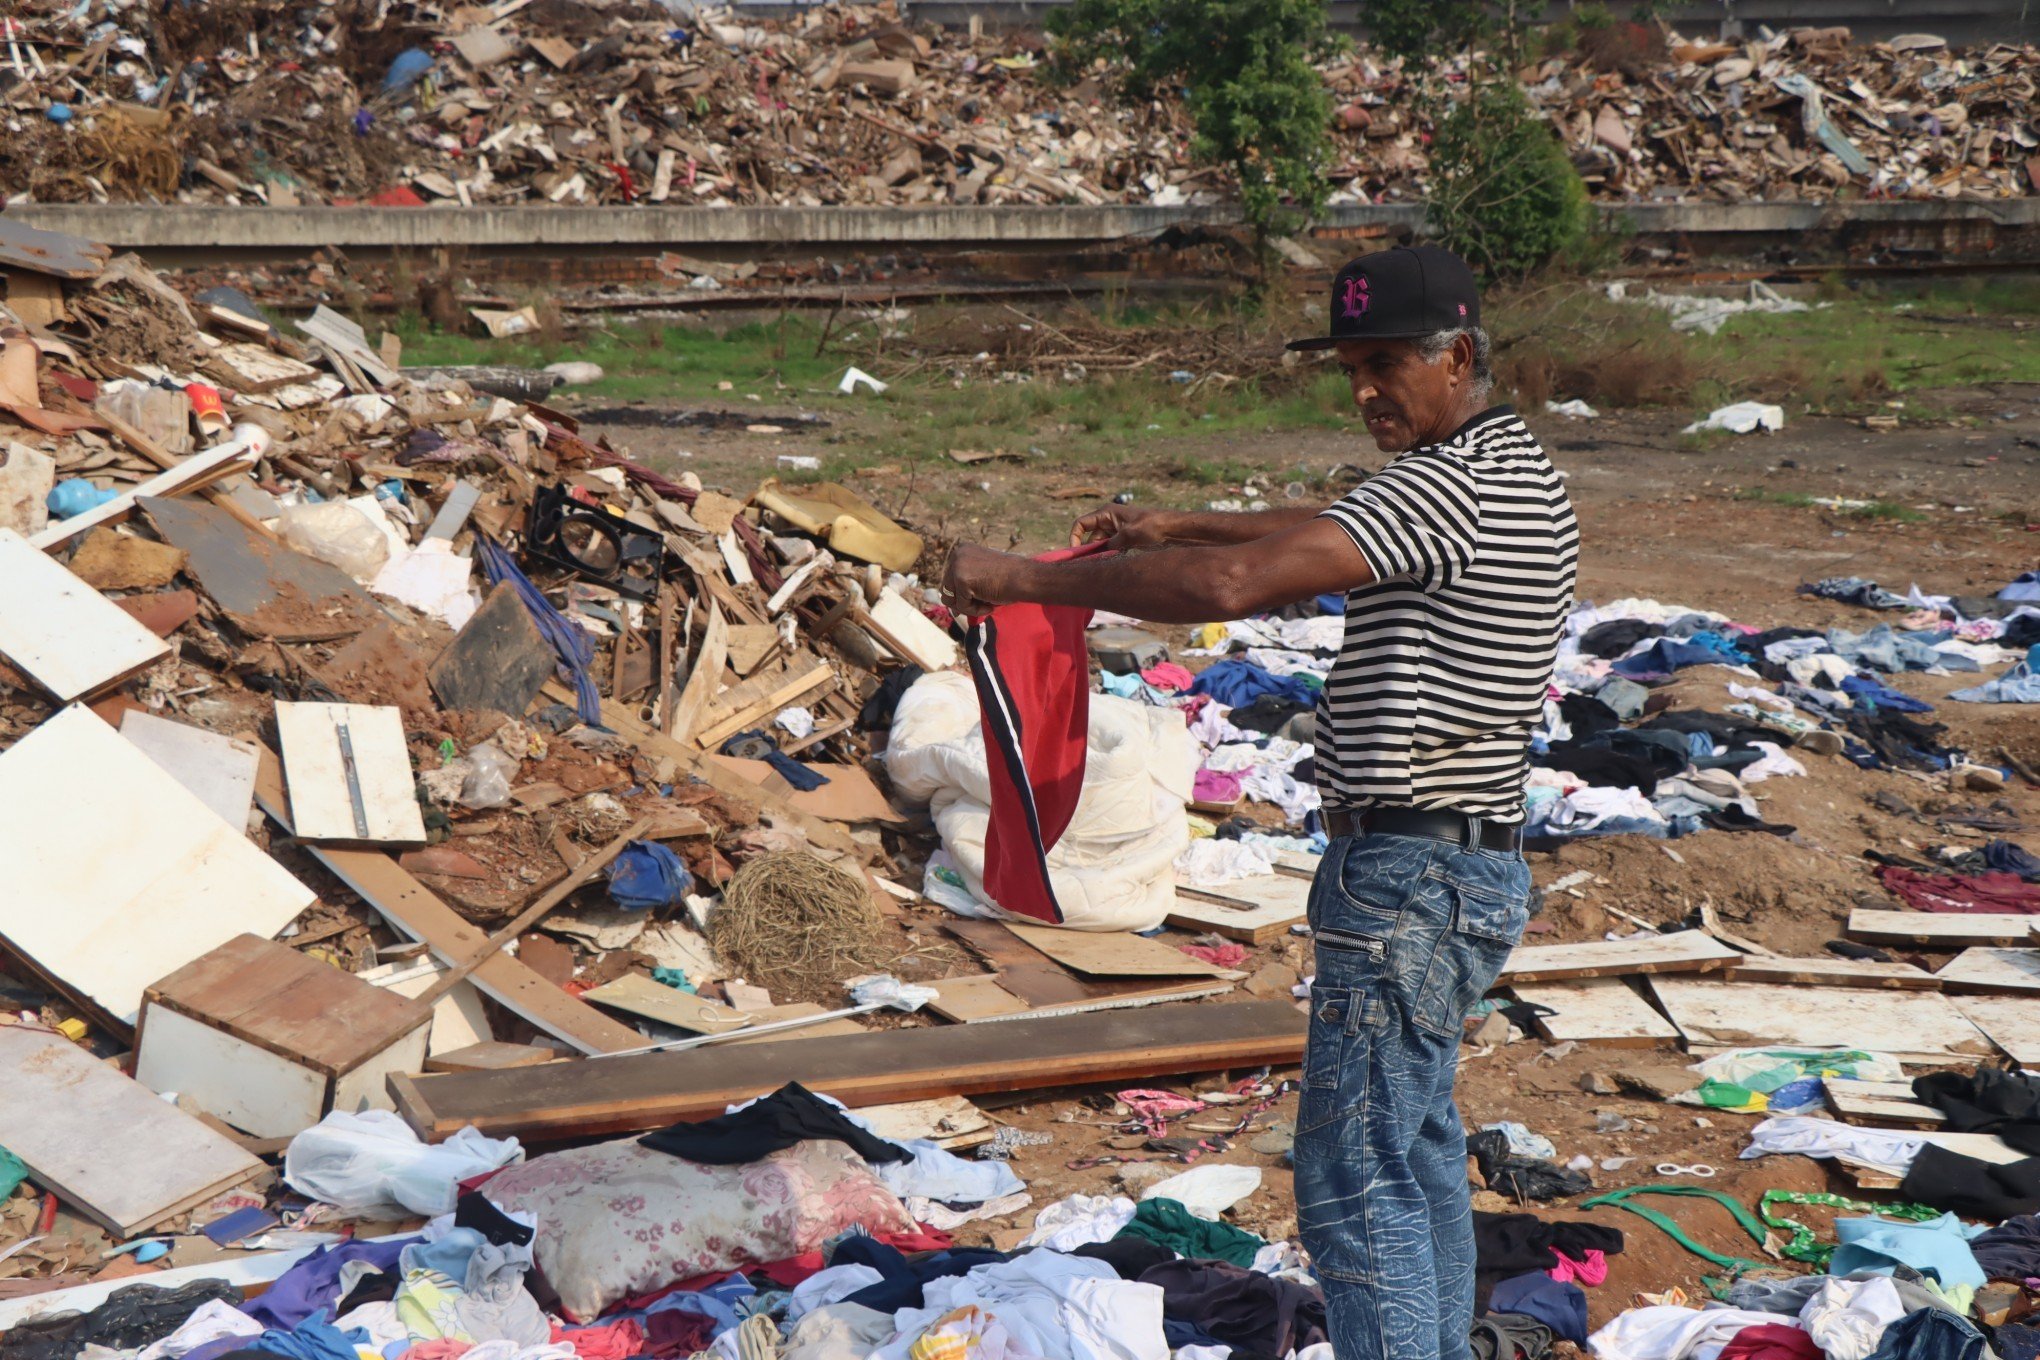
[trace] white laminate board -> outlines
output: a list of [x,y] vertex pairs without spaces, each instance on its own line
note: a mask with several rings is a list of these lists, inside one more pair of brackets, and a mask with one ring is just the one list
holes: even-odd
[[[423,844],[427,838],[415,792],[415,778],[405,739],[400,709],[392,706],[278,702],[274,708],[294,833],[303,840],[325,843],[366,845]],[[344,723],[350,737],[365,826],[358,825],[339,733]]]
[[255,745],[133,708],[122,713],[120,732],[229,825],[245,830],[251,814],[259,751]]
[[1964,950],[1940,969],[1936,975],[1950,991],[2024,994],[2030,997],[2040,993],[2040,949],[1974,947]]
[[120,1024],[132,1026],[146,986],[244,932],[271,938],[316,899],[312,892],[93,712],[75,705],[57,714],[0,755],[0,875],[0,936],[62,991]]
[[169,645],[59,562],[10,529],[0,529],[0,655],[63,703],[93,695],[169,654]]
[[1955,1008],[2022,1067],[2040,1067],[2040,1002],[2029,996],[2005,995],[1960,995],[1950,998]]
[[1679,1030],[1652,1006],[1626,979],[1618,977],[1539,983],[1511,983],[1510,988],[1519,1001],[1550,1008],[1555,1014],[1539,1016],[1532,1022],[1539,1034],[1549,1042],[1580,1041],[1632,1046],[1679,1039]]
[[1863,1049],[1921,1062],[1972,1060],[1990,1055],[1993,1049],[1982,1033],[1939,992],[1743,983],[1660,975],[1648,980],[1661,1008],[1684,1033],[1692,1052],[1714,1052],[1725,1048],[1778,1046]]

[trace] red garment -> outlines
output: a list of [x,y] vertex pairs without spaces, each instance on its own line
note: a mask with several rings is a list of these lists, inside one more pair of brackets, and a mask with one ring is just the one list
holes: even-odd
[[[748,1268],[747,1273],[763,1276],[775,1284],[785,1288],[792,1288],[824,1269],[827,1263],[822,1252],[818,1250]],[[909,1232],[873,1234],[874,1239],[907,1254],[944,1250],[954,1247],[954,1239],[950,1234],[925,1225],[917,1225],[915,1230]]]
[[[1090,675],[1085,636],[1092,609],[1015,603],[999,607],[969,624],[966,648],[981,707],[981,722],[990,774],[991,800],[983,881],[986,895],[1004,910],[1050,923],[1065,919],[1051,884],[1046,858],[1070,822],[1081,793],[1086,758]],[[1037,560],[1050,563],[1093,554],[1102,543],[1045,554]]]
[[1182,945],[1178,948],[1187,955],[1221,968],[1236,969],[1244,964],[1248,952],[1245,946],[1235,943],[1217,945]]
[[1917,910],[1947,913],[2040,913],[2040,884],[2029,884],[2015,874],[1995,871],[1974,875],[1950,874],[1928,874],[1898,866],[1883,866],[1876,872],[1885,886]]
[[1824,1352],[1804,1329],[1783,1322],[1774,1324],[1758,1324],[1741,1329],[1723,1347],[1716,1360],[1825,1360]]
[[563,1327],[557,1322],[553,1322],[551,1341],[571,1346],[581,1360],[628,1360],[644,1351],[645,1331],[638,1321],[626,1318],[611,1322],[583,1327]]
[[706,1315],[682,1309],[664,1309],[649,1313],[644,1320],[646,1331],[646,1354],[661,1358],[692,1355],[706,1349],[716,1332],[716,1321]]

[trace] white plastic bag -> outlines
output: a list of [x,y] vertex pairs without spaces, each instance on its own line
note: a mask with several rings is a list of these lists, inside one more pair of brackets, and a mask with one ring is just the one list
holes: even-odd
[[509,801],[511,782],[521,767],[521,762],[492,744],[484,743],[470,749],[465,758],[469,769],[461,787],[460,802],[470,809],[488,809],[502,806]]
[[379,527],[359,509],[341,500],[286,506],[278,527],[283,540],[293,549],[337,567],[362,583],[373,580],[390,557],[389,542]]
[[430,1217],[450,1212],[455,1208],[459,1181],[523,1160],[523,1150],[516,1139],[488,1139],[470,1126],[439,1145],[424,1144],[394,1112],[372,1109],[356,1114],[335,1110],[293,1138],[285,1154],[284,1179],[294,1191],[348,1211],[401,1210]]

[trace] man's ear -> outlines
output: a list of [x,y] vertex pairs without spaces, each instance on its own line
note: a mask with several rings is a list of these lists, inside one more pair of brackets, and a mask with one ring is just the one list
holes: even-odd
[[1470,377],[1475,355],[1475,344],[1471,334],[1463,332],[1454,339],[1449,358],[1448,373],[1454,385],[1464,382]]

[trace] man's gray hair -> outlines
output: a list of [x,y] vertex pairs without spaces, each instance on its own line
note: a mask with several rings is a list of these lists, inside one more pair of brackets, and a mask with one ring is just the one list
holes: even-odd
[[1494,377],[1491,365],[1492,344],[1488,333],[1479,327],[1442,330],[1423,337],[1418,342],[1419,355],[1426,363],[1434,363],[1443,357],[1459,337],[1466,336],[1472,340],[1473,357],[1470,377],[1473,395],[1484,400],[1492,388]]

